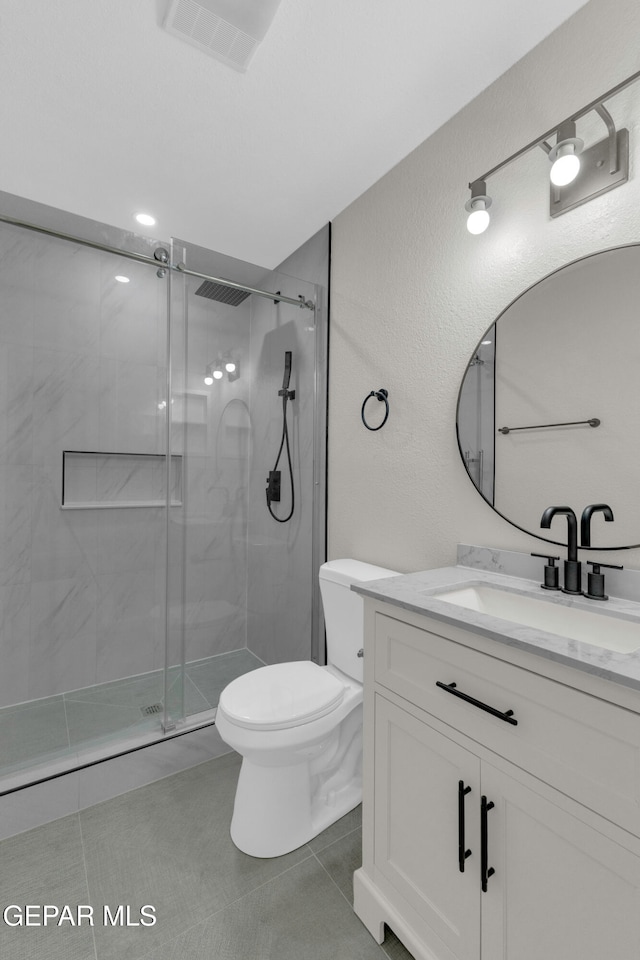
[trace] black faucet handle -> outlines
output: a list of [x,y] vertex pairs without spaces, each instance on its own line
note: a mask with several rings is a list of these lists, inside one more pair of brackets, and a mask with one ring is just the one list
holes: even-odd
[[588,590],[584,592],[584,596],[593,600],[605,601],[609,598],[605,593],[605,582],[604,573],[601,573],[600,567],[623,570],[623,566],[604,563],[600,561],[586,561],[593,568],[588,575]]
[[548,590],[559,590],[559,570],[555,565],[555,561],[561,558],[558,556],[553,556],[546,554],[541,554],[532,552],[530,556],[543,558],[548,561],[544,568],[544,581],[541,585],[542,588]]

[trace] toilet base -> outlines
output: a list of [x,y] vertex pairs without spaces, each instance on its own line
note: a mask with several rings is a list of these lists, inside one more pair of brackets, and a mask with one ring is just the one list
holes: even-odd
[[[362,798],[361,776],[354,776],[351,781],[336,789],[319,793],[315,800],[311,801],[309,764],[301,763],[287,767],[270,767],[260,766],[244,758],[240,772],[230,830],[232,842],[243,852],[256,858],[271,858],[281,856],[303,845],[358,805]],[[256,808],[256,797],[261,798]]]

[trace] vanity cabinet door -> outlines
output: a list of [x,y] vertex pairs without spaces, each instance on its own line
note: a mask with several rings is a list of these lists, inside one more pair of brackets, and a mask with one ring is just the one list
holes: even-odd
[[577,960],[636,960],[640,955],[640,858],[625,848],[625,834],[621,830],[618,844],[566,810],[540,795],[524,783],[482,761],[482,794],[495,806],[487,812],[487,865],[496,871],[487,879],[487,892],[482,894],[482,957],[493,960]]
[[[374,859],[377,881],[387,898],[407,920],[438,960],[480,960],[479,816],[480,761],[477,757],[377,693],[375,700],[375,743]],[[459,865],[459,843],[460,829],[459,806],[460,780],[472,790],[464,796],[465,828],[464,846],[473,852],[465,860],[463,873]]]

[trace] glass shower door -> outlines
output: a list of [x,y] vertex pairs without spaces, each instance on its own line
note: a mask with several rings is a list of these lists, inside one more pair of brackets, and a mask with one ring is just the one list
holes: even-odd
[[50,761],[77,762],[90,750],[106,748],[142,736],[160,735],[164,708],[166,501],[180,502],[182,495],[182,460],[166,457],[167,357],[167,281],[152,266],[0,222],[0,600],[2,611],[0,639],[0,775],[19,775]]
[[[172,644],[173,663],[179,663],[178,649],[181,642],[184,667],[184,709],[190,723],[206,719],[217,705],[221,690],[235,677],[268,663],[310,658],[317,588],[314,574],[317,470],[316,420],[317,331],[314,311],[214,284],[199,277],[183,277],[184,314],[172,305],[172,374],[174,386],[171,450],[184,456],[184,507],[171,513],[170,569],[177,568],[176,558],[181,558],[182,584],[174,580],[171,590],[175,597],[182,591],[184,627],[179,641],[175,622]],[[272,503],[272,516],[267,507],[266,480],[276,461],[283,436],[283,378],[286,353],[291,355],[290,389],[296,393],[287,403],[287,428],[291,458],[291,472],[285,441],[277,468],[280,472],[280,501]],[[248,285],[315,302],[316,286],[287,276],[263,272]],[[215,277],[221,273],[218,255],[196,248],[197,270]],[[253,266],[225,260],[226,275],[240,283]],[[173,255],[190,266],[191,248],[184,243]]]

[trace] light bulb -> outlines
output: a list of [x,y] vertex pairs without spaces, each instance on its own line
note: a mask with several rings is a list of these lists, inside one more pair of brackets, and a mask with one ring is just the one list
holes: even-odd
[[204,378],[204,383],[209,386],[213,384],[214,380],[213,381],[213,376],[208,373],[207,374]]
[[486,182],[483,180],[477,180],[470,184],[471,196],[465,204],[465,208],[469,215],[467,219],[467,228],[470,233],[475,235],[483,233],[488,227],[490,220],[490,216],[488,211],[492,203],[492,198],[486,193]]
[[580,168],[580,158],[575,152],[575,148],[573,144],[569,143],[558,147],[557,156],[551,167],[550,174],[550,178],[552,183],[557,186],[565,186],[572,182],[578,175]]
[[222,379],[223,377],[223,371],[218,368],[213,371],[213,377],[217,380]]
[[140,224],[146,226],[152,226],[156,224],[156,219],[149,214],[143,213],[138,213],[135,217],[136,221]]
[[225,370],[229,373],[233,373],[236,369],[236,364],[232,361],[230,361],[225,364]]
[[467,228],[470,233],[476,235],[483,233],[487,228],[490,221],[490,216],[486,208],[484,200],[479,199],[472,201],[471,209],[467,221]]

